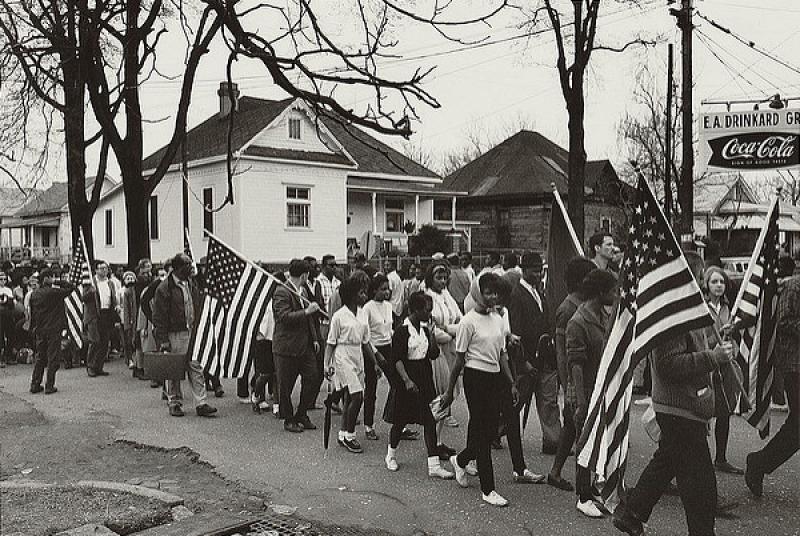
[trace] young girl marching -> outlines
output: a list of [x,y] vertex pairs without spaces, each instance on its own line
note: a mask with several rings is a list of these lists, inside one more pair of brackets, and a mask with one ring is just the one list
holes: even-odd
[[455,474],[441,467],[435,422],[429,404],[436,397],[431,360],[439,358],[440,351],[428,324],[433,306],[432,298],[421,292],[415,292],[408,299],[409,315],[395,333],[392,340],[392,355],[391,360],[403,384],[392,385],[389,398],[390,402],[385,419],[392,423],[389,446],[385,461],[389,471],[398,471],[396,453],[405,425],[414,423],[423,425],[425,442],[428,456],[428,476],[451,480]]
[[470,416],[468,425],[467,446],[459,455],[450,458],[458,485],[468,487],[466,468],[470,461],[476,460],[483,501],[495,506],[508,506],[508,501],[496,492],[490,446],[497,433],[501,407],[500,400],[504,390],[511,384],[512,399],[515,404],[518,396],[510,370],[506,348],[506,332],[503,319],[495,310],[498,299],[498,275],[485,274],[478,280],[481,302],[475,308],[464,316],[459,325],[455,343],[457,359],[450,376],[449,387],[442,400],[444,407],[452,403],[455,386],[463,369],[463,385]]
[[326,377],[334,382],[334,389],[343,391],[342,426],[338,438],[339,445],[354,453],[362,453],[363,449],[355,436],[355,424],[362,405],[365,379],[364,355],[370,360],[370,367],[383,361],[382,355],[374,353],[370,344],[370,336],[368,324],[358,317],[358,308],[366,302],[367,288],[358,280],[351,277],[340,286],[339,293],[344,306],[337,311],[331,320],[325,355],[325,363]]
[[[371,344],[376,351],[387,357],[391,355],[393,315],[392,305],[389,300],[390,294],[388,277],[381,273],[377,273],[369,284],[369,291],[370,299],[362,309],[363,315],[369,327]],[[374,419],[378,378],[378,371],[375,366],[370,363],[365,362],[365,384],[363,417],[365,429],[365,437],[370,440],[378,440],[379,438],[374,428]]]

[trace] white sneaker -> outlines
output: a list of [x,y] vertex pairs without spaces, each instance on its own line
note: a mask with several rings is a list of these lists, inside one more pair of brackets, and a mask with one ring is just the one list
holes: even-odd
[[396,458],[387,455],[385,458],[385,463],[388,470],[393,472],[398,471],[399,467]]
[[491,505],[499,507],[504,507],[509,505],[509,501],[500,495],[496,491],[492,491],[487,495],[482,493],[482,499]]
[[261,401],[258,405],[259,409],[264,410],[269,410],[273,407],[272,406],[269,402],[265,401]]
[[428,467],[428,477],[439,478],[445,480],[450,480],[454,478],[455,474],[447,470],[440,466],[434,467]]
[[471,476],[477,476],[478,472],[477,465],[475,460],[471,460],[464,469],[467,474]]
[[464,468],[463,468],[458,465],[457,456],[454,455],[450,457],[450,462],[453,467],[455,475],[455,479],[461,487],[466,488],[469,484],[467,478],[467,474]]
[[543,475],[532,473],[529,469],[525,469],[521,475],[516,472],[513,473],[513,481],[517,483],[539,484],[546,482],[546,477]]
[[246,404],[250,404],[251,402],[250,396],[246,397],[238,397],[237,395],[237,399],[239,403]]
[[598,508],[592,500],[585,501],[583,502],[579,499],[576,504],[576,509],[588,517],[593,518],[602,518],[603,514]]

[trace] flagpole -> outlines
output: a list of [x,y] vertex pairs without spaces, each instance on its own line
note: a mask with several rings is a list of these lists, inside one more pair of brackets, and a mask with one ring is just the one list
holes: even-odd
[[584,251],[580,241],[579,241],[565,206],[556,187],[555,181],[550,183],[553,190],[553,194],[556,202],[561,210],[563,218],[574,244],[576,250],[580,256],[584,256]]
[[85,259],[90,276],[90,280],[93,287],[96,291],[94,294],[97,310],[99,315],[101,308],[101,303],[99,293],[97,290],[98,286],[91,264],[88,254],[88,250],[86,246],[82,227],[79,231],[82,246],[84,259]]
[[770,220],[780,197],[776,195],[772,201],[760,233],[743,279],[738,291],[737,296],[732,308],[730,317],[734,320],[745,291],[746,283],[750,281],[760,252],[763,246],[768,229]]
[[[252,267],[266,275],[277,284],[283,287],[299,298],[303,302],[310,304],[313,303],[300,293],[290,287],[270,273],[244,256],[208,230],[204,230],[205,234],[215,240],[228,249],[234,254]],[[328,319],[328,314],[324,311],[320,309],[319,313]]]

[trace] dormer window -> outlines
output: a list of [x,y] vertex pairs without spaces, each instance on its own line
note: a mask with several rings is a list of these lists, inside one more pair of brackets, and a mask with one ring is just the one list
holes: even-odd
[[288,120],[289,134],[289,138],[295,140],[301,140],[301,121],[300,117],[290,117]]

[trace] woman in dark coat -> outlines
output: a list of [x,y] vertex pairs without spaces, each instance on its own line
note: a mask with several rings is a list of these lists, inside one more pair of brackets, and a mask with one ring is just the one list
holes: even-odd
[[430,320],[433,303],[432,298],[421,292],[415,292],[408,299],[409,315],[393,335],[391,361],[399,378],[391,383],[391,390],[384,414],[384,420],[392,424],[388,449],[385,460],[387,468],[391,471],[398,471],[396,453],[405,425],[414,423],[423,425],[428,458],[428,476],[451,480],[455,474],[441,467],[437,437],[436,424],[429,404],[436,397],[431,360],[439,358],[439,350],[430,328],[426,325]]

